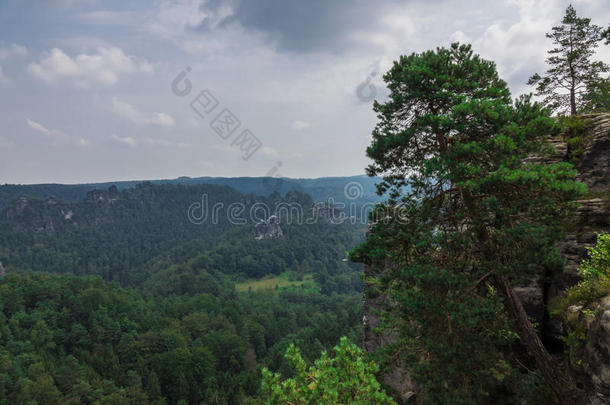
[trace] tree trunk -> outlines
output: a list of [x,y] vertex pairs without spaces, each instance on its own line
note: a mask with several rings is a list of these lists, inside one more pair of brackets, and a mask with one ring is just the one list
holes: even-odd
[[[575,96],[576,80],[575,70],[570,56],[568,56],[568,60],[570,73],[570,107],[571,115],[573,116],[577,115],[576,104],[576,94]],[[574,43],[573,45],[572,31],[573,27],[570,27],[570,51],[569,55],[573,54]]]
[[561,371],[560,367],[553,359],[543,345],[536,331],[530,321],[522,305],[521,301],[514,291],[507,278],[503,276],[496,276],[493,283],[501,297],[522,343],[533,358],[544,379],[556,395],[559,403],[562,405],[573,405],[578,403],[578,396],[572,383]]
[[[561,368],[550,355],[542,343],[536,331],[531,323],[519,298],[505,276],[495,275],[492,280],[493,284],[500,296],[516,331],[522,343],[533,358],[545,381],[556,395],[559,405],[573,405],[578,403],[578,396],[573,383],[562,373]],[[468,190],[460,189],[462,199],[469,212],[471,217],[475,217],[473,213],[475,209],[472,193]],[[487,228],[482,227],[479,231],[479,240],[483,242],[489,239]],[[493,257],[494,252],[487,252],[489,257]]]

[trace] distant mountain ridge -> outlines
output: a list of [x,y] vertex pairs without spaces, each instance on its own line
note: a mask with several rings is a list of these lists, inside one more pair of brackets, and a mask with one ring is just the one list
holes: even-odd
[[294,190],[310,195],[314,201],[327,201],[331,199],[335,202],[348,202],[353,201],[359,204],[381,201],[381,197],[376,194],[376,185],[381,179],[364,175],[358,176],[310,178],[240,177],[181,177],[174,179],[119,181],[115,182],[87,183],[70,185],[64,184],[50,184],[16,185],[10,184],[0,185],[0,209],[6,208],[8,204],[21,197],[44,198],[52,196],[64,201],[73,202],[79,201],[84,198],[89,191],[96,189],[107,189],[114,185],[120,190],[132,188],[141,183],[197,185],[202,184],[211,184],[231,187],[243,194],[254,194],[264,196],[268,196],[276,192],[282,195]]

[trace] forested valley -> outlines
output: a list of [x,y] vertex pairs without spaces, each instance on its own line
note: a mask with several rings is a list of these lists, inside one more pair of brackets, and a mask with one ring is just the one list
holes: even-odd
[[[78,202],[26,197],[13,201],[0,215],[0,257],[5,275],[0,280],[0,376],[0,402],[5,403],[171,403],[255,403],[260,396],[260,372],[263,364],[274,370],[290,370],[283,355],[290,342],[298,344],[307,360],[316,359],[322,350],[332,348],[343,335],[357,342],[361,335],[361,265],[346,262],[347,252],[363,240],[364,224],[350,222],[331,224],[325,216],[305,223],[305,218],[280,218],[284,237],[256,240],[249,212],[254,204],[271,209],[289,203],[304,207],[304,215],[312,219],[313,202],[309,196],[298,192],[266,197],[242,194],[229,187],[210,185],[154,185],[150,183],[119,191],[115,189],[91,191]],[[188,218],[188,207],[201,201],[204,194],[210,207],[223,207],[216,218],[195,223]],[[232,224],[225,209],[234,202],[246,206],[241,216],[247,223]]]

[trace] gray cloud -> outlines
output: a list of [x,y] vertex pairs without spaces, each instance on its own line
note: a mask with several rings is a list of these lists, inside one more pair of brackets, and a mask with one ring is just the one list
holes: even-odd
[[261,0],[257,1],[235,0],[229,3],[225,0],[210,0],[201,5],[202,11],[216,16],[224,14],[221,9],[229,7],[231,11],[219,21],[212,18],[205,19],[196,29],[207,31],[218,26],[226,26],[237,24],[246,29],[262,33],[277,46],[278,51],[310,52],[320,50],[338,52],[348,49],[355,41],[350,36],[353,32],[373,28],[379,25],[378,17],[390,8],[399,4],[405,4],[405,1],[391,0],[382,0],[373,2],[364,0],[342,1],[314,0],[305,1],[297,0]]

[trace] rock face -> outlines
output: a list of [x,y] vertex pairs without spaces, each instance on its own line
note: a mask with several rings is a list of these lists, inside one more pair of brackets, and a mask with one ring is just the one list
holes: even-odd
[[267,221],[261,220],[259,223],[255,225],[255,229],[254,231],[256,240],[275,238],[282,238],[284,235],[282,229],[280,228],[279,221],[278,217],[272,214]]
[[514,291],[519,297],[527,314],[537,327],[539,331],[542,327],[545,315],[545,297],[543,272],[539,271],[536,276],[527,285],[514,287]]
[[118,188],[114,185],[108,188],[108,190],[104,190],[96,189],[91,190],[86,193],[85,201],[90,203],[95,202],[106,202],[104,201],[111,202],[117,200],[118,196]]
[[[389,303],[387,296],[375,290],[374,287],[365,281],[364,288],[365,292],[363,302],[363,347],[365,351],[372,353],[376,352],[380,348],[387,345],[395,343],[398,339],[397,333],[384,334],[376,333],[375,329],[380,326],[380,319],[379,314]],[[415,395],[416,391],[416,386],[407,373],[403,364],[397,364],[384,371],[383,378],[383,382],[397,391],[404,400],[407,400]],[[365,265],[365,279],[379,277],[380,275],[379,271],[371,266]]]
[[344,222],[348,219],[343,209],[338,207],[334,206],[328,202],[315,202],[312,208],[312,216],[316,219],[320,219],[330,224],[340,224]]
[[591,123],[588,132],[590,139],[584,150],[579,166],[580,180],[588,185],[590,189],[606,189],[610,188],[610,113],[582,116]]
[[606,296],[601,302],[596,315],[595,319],[589,328],[585,352],[585,370],[589,377],[594,388],[594,393],[590,401],[590,405],[601,404],[606,404],[610,403],[610,296]]
[[[602,232],[610,232],[610,113],[583,116],[589,123],[587,132],[588,140],[578,166],[578,180],[586,184],[592,197],[578,201],[579,206],[573,229],[559,245],[561,251],[566,263],[563,273],[553,275],[544,291],[546,302],[581,280],[578,270],[580,264],[587,256],[587,247],[593,246],[596,242],[596,234]],[[560,320],[551,319],[546,315],[542,332],[547,342],[561,347],[565,332]],[[565,151],[563,159],[567,159],[567,148],[563,148]],[[562,143],[557,139],[555,145]],[[562,148],[556,147],[557,151]]]
[[[541,309],[544,315],[543,327],[541,331],[546,343],[559,352],[563,351],[563,341],[567,333],[566,327],[561,320],[550,318],[545,310],[547,302],[581,280],[578,270],[581,262],[587,257],[587,249],[596,243],[596,234],[602,232],[610,232],[610,114],[598,114],[581,117],[589,123],[587,131],[587,142],[577,168],[579,173],[577,179],[587,185],[590,197],[578,201],[577,217],[573,219],[572,229],[559,247],[566,263],[563,273],[553,275],[548,282],[540,287],[537,294],[531,291],[521,297],[526,304],[528,294],[545,297],[539,305],[526,306],[527,313],[534,319],[538,319]],[[594,321],[577,307],[571,309],[588,331],[584,362],[584,376],[585,384],[591,387],[587,389],[589,405],[610,404],[610,297],[603,299]],[[556,161],[566,160],[568,153],[567,146],[559,139],[555,139],[553,143],[557,152],[553,157]]]

